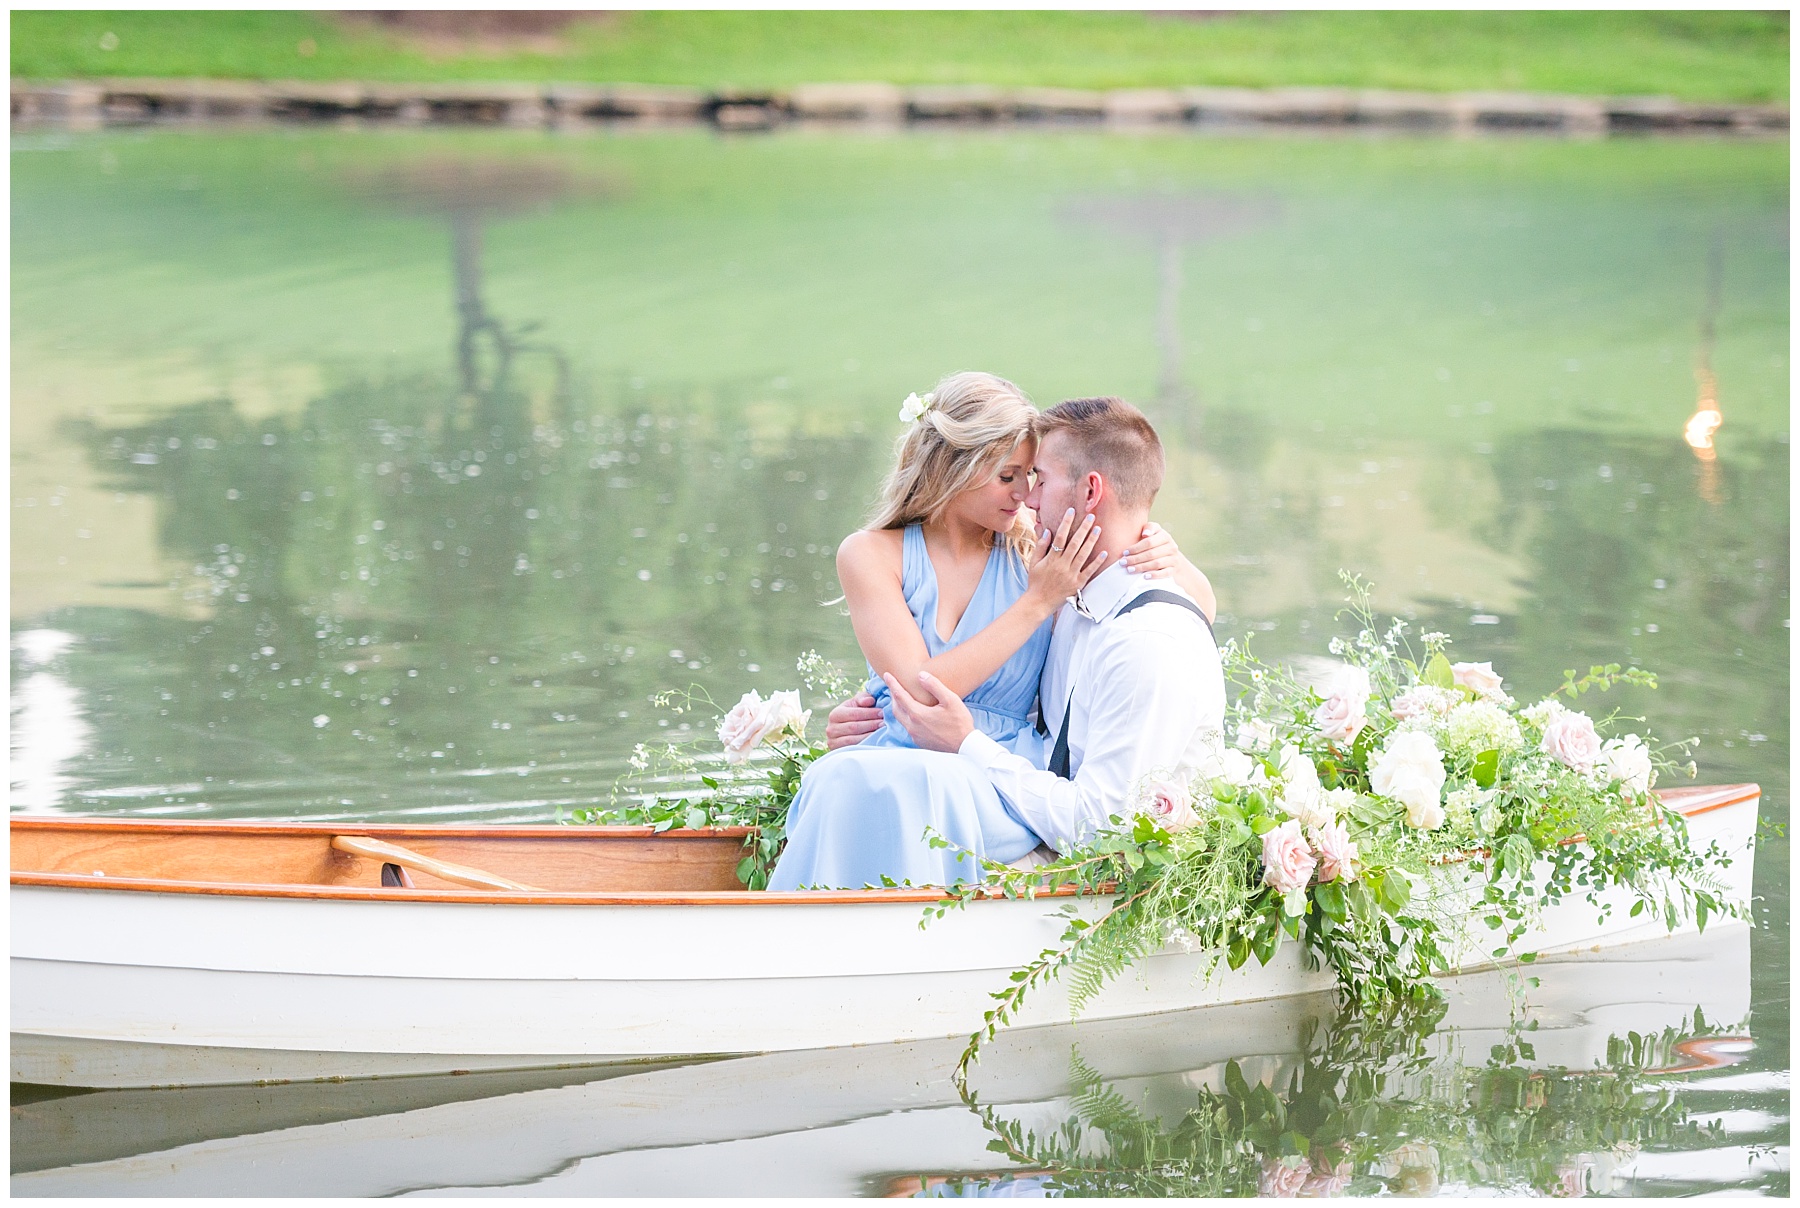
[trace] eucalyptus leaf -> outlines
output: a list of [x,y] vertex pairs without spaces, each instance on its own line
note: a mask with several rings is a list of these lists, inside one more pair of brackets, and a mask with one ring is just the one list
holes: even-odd
[[1433,655],[1428,661],[1420,678],[1423,684],[1450,690],[1455,687],[1454,673],[1450,661],[1440,652]]

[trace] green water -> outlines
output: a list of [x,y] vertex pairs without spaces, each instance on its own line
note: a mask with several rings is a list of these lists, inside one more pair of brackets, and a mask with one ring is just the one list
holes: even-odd
[[[1118,392],[1150,411],[1169,445],[1169,477],[1155,511],[1218,588],[1221,637],[1251,635],[1265,658],[1324,653],[1342,567],[1375,580],[1377,604],[1452,635],[1460,658],[1493,660],[1516,695],[1549,691],[1566,667],[1630,660],[1659,672],[1662,689],[1616,700],[1666,738],[1697,736],[1700,780],[1761,782],[1767,820],[1785,822],[1788,798],[1788,153],[1783,143],[1126,137],[1084,132],[572,135],[305,130],[14,135],[12,162],[13,809],[140,816],[540,821],[607,798],[633,745],[695,724],[651,709],[650,694],[695,683],[720,700],[799,684],[793,661],[806,648],[858,667],[830,558],[868,506],[891,449],[899,399],[960,367],[1005,373],[1041,401]],[[1786,1085],[1788,849],[1775,838],[1759,852],[1752,1063]],[[1710,463],[1683,443],[1700,363],[1713,372],[1724,421]],[[1779,1190],[1787,1177],[1751,1167],[1721,1183]],[[1785,1099],[1775,1119],[1747,1143],[1786,1149]]]

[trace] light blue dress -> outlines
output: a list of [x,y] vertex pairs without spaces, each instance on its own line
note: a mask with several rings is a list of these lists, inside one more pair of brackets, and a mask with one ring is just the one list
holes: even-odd
[[[1037,848],[1041,839],[1011,816],[982,770],[955,754],[920,750],[894,716],[889,688],[871,671],[868,689],[886,715],[884,725],[860,744],[828,754],[808,767],[787,819],[788,843],[772,875],[769,889],[879,885],[883,876],[916,885],[940,885],[979,878],[979,867],[956,850],[929,847],[924,836],[927,828],[980,857],[1010,863]],[[1003,546],[993,549],[975,593],[948,641],[940,637],[937,621],[938,585],[919,525],[903,530],[903,595],[932,658],[955,646],[993,622],[1027,590],[1029,577],[1022,561]],[[965,698],[978,729],[1010,747],[1027,726],[1052,633],[1048,619],[1006,663]]]

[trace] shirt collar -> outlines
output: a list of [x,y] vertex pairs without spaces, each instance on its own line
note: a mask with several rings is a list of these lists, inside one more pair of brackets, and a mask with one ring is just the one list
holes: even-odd
[[1145,581],[1127,569],[1122,561],[1105,569],[1085,586],[1074,598],[1075,609],[1079,614],[1092,621],[1100,621],[1109,618],[1125,603],[1136,596]]

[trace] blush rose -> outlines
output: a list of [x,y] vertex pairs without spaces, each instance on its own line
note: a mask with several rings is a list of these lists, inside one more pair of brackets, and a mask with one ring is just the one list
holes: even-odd
[[1348,883],[1356,880],[1355,863],[1359,855],[1357,845],[1349,839],[1348,831],[1341,823],[1331,822],[1314,828],[1311,837],[1318,856],[1318,882],[1323,884],[1338,880]]
[[1193,795],[1186,786],[1166,781],[1153,781],[1145,787],[1147,796],[1143,811],[1152,818],[1165,830],[1172,833],[1188,830],[1199,824],[1201,820],[1193,805]]
[[1300,821],[1291,819],[1263,834],[1263,860],[1265,867],[1264,881],[1284,896],[1304,889],[1312,877],[1317,862],[1303,834]]
[[1352,742],[1366,723],[1366,705],[1372,690],[1367,671],[1360,667],[1346,666],[1338,669],[1327,684],[1324,702],[1314,710],[1313,723],[1323,737],[1332,742]]
[[1502,677],[1495,673],[1491,662],[1464,662],[1452,664],[1451,669],[1454,683],[1472,690],[1480,696],[1493,700],[1505,700],[1505,694],[1502,687]]
[[1601,742],[1591,719],[1583,713],[1566,710],[1553,717],[1544,728],[1541,748],[1557,761],[1584,775],[1592,772],[1601,753]]

